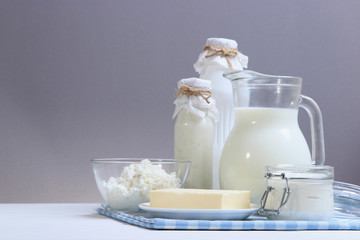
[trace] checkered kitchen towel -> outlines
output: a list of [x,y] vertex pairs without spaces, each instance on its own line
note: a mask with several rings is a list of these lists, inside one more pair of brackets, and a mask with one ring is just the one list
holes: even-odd
[[328,221],[293,221],[267,220],[263,218],[259,218],[252,216],[246,220],[231,221],[217,220],[212,221],[208,220],[183,220],[159,218],[154,218],[144,212],[125,212],[112,209],[105,205],[103,205],[96,210],[100,214],[106,216],[134,225],[146,228],[153,229],[182,230],[360,230],[360,218],[346,218],[346,215],[339,215]]

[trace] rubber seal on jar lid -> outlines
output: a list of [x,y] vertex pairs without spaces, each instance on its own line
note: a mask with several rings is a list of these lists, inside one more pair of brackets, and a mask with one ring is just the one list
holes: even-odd
[[280,175],[283,174],[289,179],[298,179],[321,180],[334,179],[334,169],[332,166],[320,165],[287,165],[283,164],[281,165],[273,165],[267,166],[267,174],[270,174],[270,177],[275,177]]

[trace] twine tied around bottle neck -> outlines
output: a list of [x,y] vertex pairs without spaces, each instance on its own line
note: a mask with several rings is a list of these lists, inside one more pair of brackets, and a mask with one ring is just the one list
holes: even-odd
[[209,90],[199,88],[195,87],[192,87],[184,85],[183,86],[182,85],[177,93],[175,93],[174,97],[176,97],[181,94],[182,95],[188,95],[201,96],[209,105],[210,103],[209,99],[211,96],[211,91]]
[[203,51],[209,50],[213,51],[213,53],[206,55],[205,58],[208,58],[216,56],[222,56],[226,59],[230,69],[232,70],[232,65],[230,61],[229,57],[236,57],[238,54],[238,49],[236,48],[221,46],[209,45],[204,47]]

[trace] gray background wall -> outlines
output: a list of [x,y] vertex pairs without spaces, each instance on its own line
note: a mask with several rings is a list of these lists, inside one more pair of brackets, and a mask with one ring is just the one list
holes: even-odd
[[[336,180],[348,182],[360,185],[360,113],[359,109],[360,71],[360,1],[340,0],[327,1],[323,0],[303,1],[276,0],[190,1],[178,0],[174,1],[160,0],[147,1],[131,0],[124,1],[62,0],[31,0],[15,1],[0,0],[0,202],[97,202],[101,200],[96,188],[89,159],[100,157],[154,157],[171,158],[173,154],[173,97],[177,81],[186,77],[197,76],[192,66],[208,37],[227,37],[238,41],[240,50],[250,58],[249,69],[271,74],[303,76],[303,93],[313,97],[319,104],[323,113],[325,133],[327,164],[335,166]],[[300,122],[308,139],[308,119],[301,110]]]

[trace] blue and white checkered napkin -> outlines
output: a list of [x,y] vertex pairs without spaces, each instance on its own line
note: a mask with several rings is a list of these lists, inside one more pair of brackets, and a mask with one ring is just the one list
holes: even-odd
[[100,214],[106,216],[134,225],[150,229],[185,230],[360,230],[360,222],[359,218],[345,218],[345,215],[335,217],[329,221],[293,221],[267,220],[263,218],[251,217],[246,220],[231,221],[217,220],[212,221],[208,220],[180,220],[174,219],[154,218],[144,212],[125,212],[112,209],[105,205],[103,205],[96,210]]

